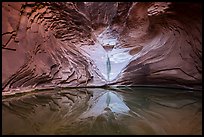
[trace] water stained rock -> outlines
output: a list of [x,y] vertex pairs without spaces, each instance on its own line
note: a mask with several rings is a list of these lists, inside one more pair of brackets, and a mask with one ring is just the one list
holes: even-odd
[[[25,87],[29,89],[35,88],[64,87],[68,87],[101,86],[107,84],[107,79],[109,80],[108,84],[123,85],[151,84],[156,85],[168,85],[179,86],[197,89],[202,89],[202,50],[201,46],[202,22],[202,5],[198,3],[155,2],[94,2],[2,2],[2,38],[3,42],[2,49],[2,87],[3,91]],[[107,72],[106,57],[108,51],[110,62],[111,70]]]
[[[118,134],[202,134],[202,92],[163,88],[135,88],[127,86],[150,85],[159,85],[165,87],[177,87],[198,90],[202,90],[202,4],[198,3],[156,2],[2,2],[2,11],[2,106],[3,134]],[[121,85],[122,87],[109,88],[109,85]],[[95,87],[105,87],[108,89],[101,89]]]

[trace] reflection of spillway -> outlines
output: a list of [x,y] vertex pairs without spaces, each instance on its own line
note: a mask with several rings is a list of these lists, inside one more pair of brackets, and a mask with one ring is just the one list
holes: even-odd
[[93,104],[93,106],[81,117],[89,117],[93,116],[96,117],[102,114],[107,112],[109,110],[114,113],[120,114],[129,115],[129,111],[130,111],[129,107],[123,102],[122,98],[119,97],[119,96],[112,92],[108,92],[104,94],[97,99],[95,104]]

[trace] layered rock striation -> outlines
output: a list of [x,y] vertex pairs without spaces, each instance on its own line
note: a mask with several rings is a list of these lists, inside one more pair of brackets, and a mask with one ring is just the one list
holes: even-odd
[[101,86],[106,84],[115,85],[167,85],[187,87],[198,89],[202,89],[202,43],[201,36],[202,32],[201,5],[197,3],[144,2],[52,2],[2,2],[2,87],[3,91],[25,87],[29,88],[48,87],[70,87]]

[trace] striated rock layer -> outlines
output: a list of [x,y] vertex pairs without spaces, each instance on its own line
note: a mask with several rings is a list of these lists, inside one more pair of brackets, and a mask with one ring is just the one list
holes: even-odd
[[201,17],[202,5],[199,3],[181,3],[159,2],[79,2],[2,2],[2,87],[3,91],[25,87],[29,88],[48,87],[64,87],[101,86],[106,84],[117,85],[154,85],[179,86],[200,89],[202,88],[202,42],[201,37],[202,21]]

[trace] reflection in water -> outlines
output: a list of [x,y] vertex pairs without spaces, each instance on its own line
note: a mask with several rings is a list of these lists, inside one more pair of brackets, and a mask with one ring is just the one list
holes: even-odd
[[59,91],[48,91],[29,93],[25,95],[13,97],[4,97],[2,106],[3,134],[137,134],[202,134],[202,93],[182,90],[159,88],[129,88],[126,87],[109,90],[96,88],[82,89],[66,89]]
[[[108,91],[106,92],[98,98],[95,101],[94,105],[89,109],[85,112],[85,116],[85,117],[89,117],[92,116],[96,117],[107,112],[108,111],[112,112],[112,113],[128,115],[128,113],[130,109],[128,107],[118,95],[111,91]],[[84,118],[84,115],[82,115],[83,116]]]

